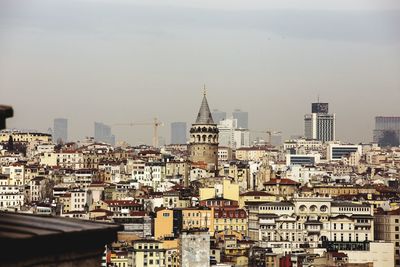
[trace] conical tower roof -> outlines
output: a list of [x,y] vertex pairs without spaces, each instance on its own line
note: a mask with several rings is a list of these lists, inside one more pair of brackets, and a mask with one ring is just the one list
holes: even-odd
[[206,94],[205,92],[203,98],[198,115],[195,124],[215,124],[212,117],[208,103],[206,96]]

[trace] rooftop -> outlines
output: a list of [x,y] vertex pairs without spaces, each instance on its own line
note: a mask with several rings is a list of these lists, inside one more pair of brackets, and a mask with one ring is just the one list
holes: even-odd
[[0,240],[1,244],[7,244],[7,246],[2,246],[2,253],[0,253],[0,259],[1,263],[21,261],[31,258],[38,258],[52,255],[63,254],[73,251],[86,250],[92,248],[101,249],[105,245],[110,243],[117,239],[117,231],[122,230],[122,227],[114,224],[108,224],[65,218],[60,218],[48,216],[45,217],[27,214],[19,214],[2,212],[0,215]]
[[204,94],[203,99],[199,110],[195,124],[204,124],[206,125],[211,124],[215,124],[213,120],[205,93]]

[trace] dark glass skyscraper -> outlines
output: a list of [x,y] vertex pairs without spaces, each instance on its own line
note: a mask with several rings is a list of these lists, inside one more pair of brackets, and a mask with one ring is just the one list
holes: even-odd
[[373,132],[373,141],[381,146],[398,146],[400,142],[400,117],[391,117],[377,116],[379,117],[375,117],[375,129]]
[[312,103],[312,113],[319,113],[328,114],[329,110],[329,104],[327,103],[322,103],[316,102],[318,103]]
[[95,122],[94,125],[94,137],[95,141],[102,142],[110,144],[114,146],[115,144],[115,137],[111,132],[111,127],[102,123],[98,122]]
[[248,112],[242,111],[239,109],[235,109],[232,115],[234,119],[237,119],[237,127],[239,128],[248,129]]
[[219,109],[214,109],[211,114],[212,114],[212,117],[215,124],[219,124],[220,122],[221,121],[226,119],[227,115],[227,113],[222,111],[217,110]]
[[56,118],[55,120],[54,118],[53,135],[53,142],[56,143],[64,143],[68,141],[68,120],[64,118]]
[[172,123],[171,124],[171,144],[186,144],[187,138],[187,127],[186,122],[174,122]]

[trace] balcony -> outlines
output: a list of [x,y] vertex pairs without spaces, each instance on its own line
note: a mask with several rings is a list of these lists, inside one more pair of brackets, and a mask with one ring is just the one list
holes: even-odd
[[369,228],[371,227],[371,223],[369,222],[355,222],[355,227],[369,227]]

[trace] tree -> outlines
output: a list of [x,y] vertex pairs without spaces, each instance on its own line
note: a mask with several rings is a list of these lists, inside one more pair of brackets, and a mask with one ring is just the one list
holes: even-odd
[[53,198],[53,190],[55,183],[53,180],[46,178],[45,180],[44,178],[43,185],[39,188],[41,189],[39,193],[40,195],[40,201],[44,201],[47,200],[50,204]]
[[62,138],[58,138],[56,141],[57,145],[61,145],[61,147],[64,143]]
[[9,138],[7,147],[9,151],[14,151],[14,144],[12,135],[10,135]]

